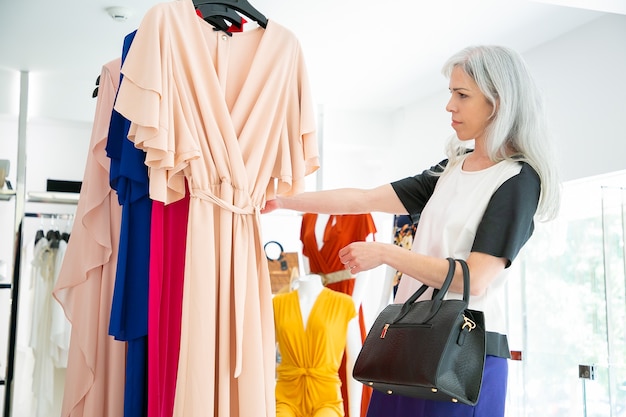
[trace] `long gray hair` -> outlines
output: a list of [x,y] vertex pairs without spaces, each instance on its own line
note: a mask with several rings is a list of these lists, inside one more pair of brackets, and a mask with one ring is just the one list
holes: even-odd
[[[464,49],[452,56],[444,65],[442,71],[449,78],[454,68],[459,67],[475,81],[481,91],[494,108],[490,123],[485,132],[487,153],[492,161],[497,162],[507,159],[512,160],[525,161],[537,171],[541,181],[541,193],[537,214],[540,220],[552,220],[558,213],[560,198],[560,185],[552,152],[551,138],[548,131],[542,95],[535,84],[523,58],[516,52],[503,46],[472,46]],[[447,145],[446,151],[450,162],[448,166],[454,166],[465,152],[465,146],[454,134]]]

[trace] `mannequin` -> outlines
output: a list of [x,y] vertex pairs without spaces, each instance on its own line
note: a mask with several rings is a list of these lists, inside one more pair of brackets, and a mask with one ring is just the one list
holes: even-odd
[[310,274],[298,278],[295,282],[295,288],[298,293],[301,314],[304,328],[306,329],[308,318],[312,308],[318,296],[324,287],[322,281],[321,276],[316,274]]
[[344,417],[343,400],[340,389],[342,383],[338,373],[345,350],[349,323],[358,315],[350,296],[325,288],[319,275],[311,274],[299,278],[294,282],[297,286],[295,291],[278,294],[273,298],[274,318],[278,348],[281,360],[276,369],[276,417],[315,417],[319,416],[336,417]]
[[[301,234],[301,240],[303,244],[303,263],[306,270],[321,275],[325,286],[331,289],[351,296],[356,309],[360,311],[361,303],[367,287],[369,272],[360,273],[356,276],[349,273],[339,261],[337,253],[343,246],[354,241],[372,240],[376,231],[372,218],[369,214],[336,216],[335,215],[304,213]],[[357,417],[365,415],[371,392],[371,388],[365,387],[351,376],[354,363],[362,345],[366,332],[362,315],[358,320],[352,320],[349,325],[344,363],[340,372],[344,381],[342,388],[345,412],[348,417]]]

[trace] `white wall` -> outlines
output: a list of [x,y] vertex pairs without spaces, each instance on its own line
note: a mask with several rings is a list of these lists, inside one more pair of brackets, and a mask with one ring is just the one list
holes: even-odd
[[583,26],[579,29],[531,51],[525,55],[535,74],[539,84],[546,94],[551,121],[561,155],[560,163],[563,180],[571,180],[626,169],[626,132],[623,125],[626,120],[626,36],[626,15],[608,15]]
[[46,179],[82,181],[91,137],[92,124],[88,122],[67,122],[52,120],[32,120],[28,123],[27,132],[27,146],[26,187],[28,191],[46,191]]
[[[4,276],[4,283],[9,282],[12,269],[12,252],[14,232],[14,220],[15,214],[14,205],[10,202],[0,201],[0,264],[5,263],[8,271],[4,272],[0,271],[0,275]],[[9,178],[13,186],[15,186],[15,174],[17,155],[17,141],[10,138],[17,138],[17,121],[16,117],[8,116],[0,116],[0,159],[7,159],[10,161],[9,174]],[[0,358],[5,358],[1,355]]]
[[395,150],[393,144],[394,129],[393,124],[393,115],[385,111],[354,111],[343,109],[324,108],[323,114],[322,178],[322,188],[353,187],[373,187],[381,184],[388,175],[389,168],[388,164]]
[[96,79],[102,68],[93,68],[93,82],[87,83],[83,78],[79,80],[72,78],[72,74],[34,72],[30,73],[29,112],[29,117],[39,119],[65,120],[68,114],[73,115],[72,121],[78,121],[89,122],[93,120],[95,111],[96,99],[89,101],[84,97],[91,97],[93,91],[96,86]]
[[[20,84],[20,73],[17,71],[8,70],[0,67],[0,91],[3,91],[0,95],[0,115],[12,115],[17,116],[19,112]],[[11,140],[10,137],[1,136],[0,141],[3,147],[0,147],[0,152],[4,152],[4,148],[7,142]]]

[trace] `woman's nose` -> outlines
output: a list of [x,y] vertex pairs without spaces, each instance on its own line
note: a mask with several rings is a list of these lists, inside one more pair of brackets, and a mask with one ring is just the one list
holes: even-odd
[[452,101],[452,99],[450,99],[446,105],[445,109],[449,112],[453,112],[454,108]]

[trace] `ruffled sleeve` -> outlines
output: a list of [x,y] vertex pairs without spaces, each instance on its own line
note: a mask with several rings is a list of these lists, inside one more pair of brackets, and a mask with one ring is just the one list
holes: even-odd
[[[290,87],[292,90],[289,94],[289,102],[287,107],[286,136],[283,147],[279,152],[276,171],[280,172],[276,176],[277,180],[276,195],[291,195],[303,192],[305,184],[304,178],[319,169],[320,165],[318,145],[316,131],[316,119],[305,60],[299,42],[296,41],[296,47],[294,61],[293,81]],[[269,190],[267,199],[274,197],[273,193]]]
[[167,28],[176,24],[164,9],[173,5],[166,3],[152,7],[145,15],[122,67],[123,78],[114,108],[131,122],[128,138],[133,141],[136,147],[146,152],[145,163],[149,168],[150,186],[150,195],[152,199],[168,203],[179,200],[185,195],[185,185],[182,171],[191,159],[199,157],[199,152],[181,152],[174,129],[174,119],[179,116],[175,111],[175,102],[178,96],[174,79],[171,49],[175,41],[169,36],[178,32]]

